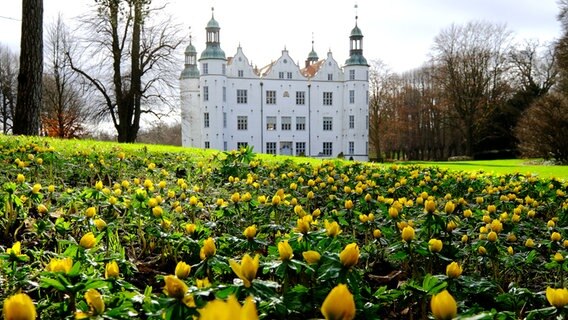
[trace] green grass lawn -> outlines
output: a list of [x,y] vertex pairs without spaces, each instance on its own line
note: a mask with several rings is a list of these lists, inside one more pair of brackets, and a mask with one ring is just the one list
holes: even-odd
[[[524,174],[530,173],[535,174],[542,178],[548,178],[555,177],[561,179],[568,179],[568,166],[552,165],[537,165],[538,161],[533,161],[529,159],[509,159],[505,160],[456,161],[442,161],[438,162],[422,161],[403,162],[399,164],[411,164],[423,166],[432,166],[460,171],[481,171],[486,173],[499,174],[521,173]],[[195,148],[186,148],[175,146],[144,144],[132,143],[134,144],[120,144],[112,142],[106,142],[90,140],[62,140],[58,139],[44,138],[47,143],[53,146],[60,152],[75,152],[79,150],[87,150],[104,152],[110,150],[119,150],[136,154],[152,152],[167,153],[190,153],[197,158],[206,158],[220,151]],[[300,163],[307,163],[314,164],[321,163],[322,159],[318,158],[299,157],[289,156],[279,156],[263,154],[257,154],[257,157],[263,161],[274,162],[282,161],[288,159]],[[9,143],[13,136],[0,136],[0,143],[3,144]],[[386,164],[376,164],[379,165],[388,165]]]
[[405,162],[405,164],[417,164],[423,166],[436,166],[442,168],[446,168],[450,170],[469,171],[482,171],[487,173],[500,174],[522,173],[523,174],[530,173],[535,174],[542,178],[546,178],[555,177],[561,179],[568,179],[568,166],[552,165],[535,165],[533,161],[525,159],[509,159],[505,160],[484,160],[474,161],[430,162],[426,161],[422,162]]

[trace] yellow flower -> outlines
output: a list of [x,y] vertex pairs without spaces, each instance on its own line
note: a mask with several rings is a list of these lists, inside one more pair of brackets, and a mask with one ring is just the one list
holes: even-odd
[[240,193],[236,192],[231,195],[231,201],[234,203],[236,203],[240,201]]
[[73,261],[71,258],[67,257],[68,258],[60,259],[51,259],[49,264],[45,267],[48,272],[58,272],[69,273],[73,265]]
[[311,216],[304,216],[303,218],[297,219],[297,224],[296,229],[298,232],[306,234],[310,229],[310,224]]
[[566,305],[568,304],[568,289],[564,288],[555,289],[550,287],[547,287],[546,292],[546,297],[549,303],[553,306],[558,308],[562,308]]
[[177,263],[175,270],[175,275],[180,279],[184,279],[188,277],[190,273],[191,269],[191,266],[182,261],[181,261]]
[[18,174],[16,179],[18,183],[23,183],[25,180],[25,176],[22,174]]
[[407,242],[409,242],[413,240],[415,236],[415,232],[414,228],[410,226],[406,226],[402,231],[402,239]]
[[380,229],[374,229],[373,232],[373,237],[376,238],[380,238],[382,235],[382,233]]
[[164,277],[165,285],[164,292],[167,296],[181,300],[184,298],[188,290],[188,287],[185,282],[173,275],[169,275]]
[[199,288],[206,288],[211,286],[211,284],[208,279],[209,278],[204,278],[202,279],[196,279],[196,286]]
[[499,233],[503,230],[503,226],[501,221],[497,219],[494,219],[491,223],[491,230],[497,233]]
[[564,261],[564,257],[560,252],[556,252],[554,256],[553,255],[553,260],[557,262],[561,262]]
[[95,215],[97,211],[95,207],[90,207],[85,210],[85,216],[89,218],[93,218]]
[[434,239],[430,239],[428,243],[428,247],[431,252],[439,252],[442,250],[443,244],[441,240],[432,238]]
[[19,293],[9,297],[4,301],[3,308],[3,313],[4,319],[11,320],[35,320],[37,316],[36,310],[33,302],[27,294],[23,293]]
[[302,254],[304,258],[308,264],[314,264],[318,263],[321,257],[321,256],[317,251],[309,250],[311,251],[306,251],[302,253]]
[[491,231],[487,236],[488,241],[493,242],[497,241],[497,233],[495,231]]
[[212,237],[209,237],[209,238],[205,240],[203,246],[200,251],[200,257],[203,261],[204,260],[216,254],[216,248],[215,243]]
[[248,240],[252,240],[256,235],[257,231],[257,229],[256,225],[251,225],[244,230],[243,234]]
[[245,287],[250,287],[252,280],[256,279],[256,275],[259,265],[259,254],[255,255],[254,260],[249,254],[245,254],[242,260],[240,265],[234,260],[230,259],[229,261],[231,268],[236,275],[243,281]]
[[103,186],[103,185],[102,181],[98,180],[100,181],[97,181],[95,185],[95,189],[99,191],[102,190]]
[[293,251],[287,240],[286,240],[278,243],[278,248],[280,259],[283,261],[287,261],[292,259],[293,255]]
[[280,204],[281,200],[281,197],[278,195],[274,195],[272,198],[272,205],[276,205]]
[[93,315],[99,315],[103,313],[105,309],[105,305],[101,295],[96,289],[89,289],[85,294],[85,299],[87,303],[90,308],[92,316]]
[[235,296],[232,295],[225,301],[218,299],[209,302],[202,308],[198,310],[200,320],[258,320],[258,316],[255,304],[252,297],[248,297],[242,307],[237,300]]
[[163,212],[163,210],[160,206],[156,206],[152,208],[152,214],[156,217],[158,218],[162,216]]
[[509,255],[513,255],[514,253],[514,251],[512,247],[510,245],[507,249],[507,251]]
[[463,214],[465,218],[470,218],[473,214],[471,210],[469,209],[465,209],[467,210],[464,210]]
[[525,246],[531,248],[535,246],[534,240],[530,238],[528,238],[525,242]]
[[348,210],[353,208],[354,205],[353,204],[352,200],[346,200],[344,205],[346,210],[347,208]]
[[105,265],[105,277],[106,279],[111,278],[118,278],[119,274],[119,267],[116,261],[113,260]]
[[195,224],[189,223],[185,225],[185,229],[187,233],[192,234],[195,232],[196,226]]
[[358,245],[355,243],[351,243],[346,246],[340,254],[340,260],[343,266],[349,268],[357,264],[358,262],[360,252],[359,249]]
[[96,239],[93,233],[91,232],[86,233],[88,234],[83,235],[83,236],[80,240],[79,245],[84,248],[86,249],[90,249],[94,247],[96,244]]
[[107,225],[105,221],[104,220],[99,218],[100,219],[96,219],[93,221],[98,231],[101,231],[105,229]]
[[21,245],[20,241],[18,241],[14,243],[11,248],[8,248],[6,252],[7,254],[12,256],[12,255],[16,257],[21,255]]
[[399,211],[396,207],[392,206],[390,208],[389,206],[388,213],[391,218],[397,218],[399,214]]
[[446,204],[444,209],[447,214],[452,214],[455,209],[455,205],[452,201],[448,201]]
[[339,284],[330,291],[323,303],[321,307],[321,311],[326,320],[350,320],[355,318],[355,304],[353,296],[349,291],[345,284]]
[[33,185],[32,189],[32,193],[37,194],[39,193],[42,187],[41,184],[37,183]]
[[450,278],[457,278],[460,276],[461,276],[463,270],[461,266],[456,262],[452,262],[446,266],[446,275]]
[[550,239],[555,242],[560,241],[562,238],[561,234],[557,232],[553,232],[551,235]]
[[334,237],[338,235],[342,232],[339,225],[336,221],[329,222],[327,219],[324,224],[325,224],[326,234],[330,237]]
[[189,204],[193,206],[197,205],[198,201],[198,198],[195,196],[191,196],[189,200]]
[[445,290],[435,295],[434,294],[431,300],[431,310],[433,315],[435,319],[440,320],[449,320],[457,316],[457,304],[455,300],[449,293],[447,290]]
[[430,214],[435,212],[436,208],[436,203],[432,200],[426,200],[424,203],[425,211]]
[[479,246],[478,249],[478,253],[481,255],[485,255],[487,252],[486,248],[483,246]]

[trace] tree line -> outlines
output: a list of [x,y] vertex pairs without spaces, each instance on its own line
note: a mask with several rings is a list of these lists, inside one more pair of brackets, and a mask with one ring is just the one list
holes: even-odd
[[[372,62],[370,77],[370,152],[378,159],[445,160],[452,157],[481,158],[496,158],[524,156],[553,158],[562,161],[566,160],[564,153],[558,147],[560,135],[554,134],[549,144],[556,144],[553,151],[534,150],[534,145],[547,145],[543,138],[555,130],[566,130],[568,126],[557,121],[555,129],[544,115],[536,116],[545,104],[557,105],[558,101],[550,101],[550,96],[566,92],[560,85],[565,68],[559,63],[561,51],[558,43],[539,43],[530,39],[515,43],[511,32],[503,25],[476,21],[460,25],[454,24],[443,30],[435,37],[430,60],[417,69],[402,73],[392,73],[382,61]],[[534,135],[535,122],[547,127],[540,136]],[[557,113],[554,118],[562,118]]]
[[0,122],[4,133],[35,135],[39,134],[64,138],[77,137],[93,131],[97,124],[106,121],[114,127],[119,142],[135,142],[143,115],[150,114],[159,119],[177,110],[177,98],[176,83],[181,62],[177,61],[175,53],[183,42],[180,26],[175,24],[170,16],[161,14],[165,1],[137,0],[93,0],[93,10],[78,18],[77,30],[73,32],[60,15],[55,22],[47,24],[45,35],[43,28],[43,0],[22,0],[22,29],[20,54],[15,53],[5,46],[0,45]]

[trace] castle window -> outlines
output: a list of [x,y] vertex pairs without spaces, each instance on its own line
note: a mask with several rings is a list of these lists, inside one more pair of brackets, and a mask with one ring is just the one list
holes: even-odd
[[276,130],[277,124],[277,117],[273,116],[267,116],[266,119],[266,126],[267,124],[266,130],[268,131],[272,131]]
[[204,147],[205,149],[209,149],[210,147],[210,142],[209,141],[205,141],[204,143]]
[[323,92],[323,105],[333,105],[333,92]]
[[328,81],[332,81],[333,79],[333,74],[332,73],[328,73],[327,78]]
[[247,102],[247,90],[245,89],[237,89],[237,103],[240,104],[246,104]]
[[349,70],[349,80],[355,80],[355,70]]
[[331,156],[333,153],[333,143],[331,142],[323,142],[323,147],[322,154],[325,156]]
[[225,112],[223,112],[223,128],[226,128],[227,126],[227,113]]
[[367,114],[366,119],[366,128],[368,131],[369,127],[369,117]]
[[306,117],[302,116],[298,116],[297,118],[296,116],[296,130],[299,131],[304,131],[306,126]]
[[354,153],[355,148],[355,144],[354,141],[349,141],[348,152],[348,154],[354,154],[355,152]]
[[349,115],[349,129],[354,129],[355,125],[355,116],[353,115]]
[[276,154],[276,147],[277,143],[275,142],[267,142],[266,145],[266,153],[269,154]]
[[204,124],[204,128],[209,128],[210,124],[210,122],[209,113],[207,112],[203,114],[204,118],[203,116]]
[[226,87],[222,87],[222,96],[223,102],[226,102],[227,92]]
[[305,103],[305,91],[296,91],[296,105],[304,105]]
[[274,90],[267,90],[266,93],[266,104],[276,104],[276,91]]
[[333,129],[333,118],[331,117],[323,117],[323,130],[326,131],[332,131]]
[[226,65],[224,64],[222,64],[222,74],[225,75],[226,73]]
[[209,74],[208,73],[208,63],[203,63],[202,68],[204,76],[205,75]]
[[279,79],[284,79],[284,72],[279,72],[278,75]]
[[223,144],[223,149],[224,151],[228,151],[228,145],[227,141],[224,141]]
[[291,117],[287,116],[283,116],[281,119],[281,130],[291,130]]
[[243,148],[247,148],[248,146],[248,142],[237,142],[237,149],[239,150]]
[[243,76],[244,78],[244,71],[242,70],[238,70],[238,77],[242,78]]
[[248,130],[248,117],[246,116],[237,116],[237,130]]
[[305,156],[306,150],[306,143],[304,142],[296,142],[296,155],[299,156]]
[[209,99],[209,90],[208,86],[203,86],[203,101],[208,101]]
[[287,72],[287,79],[292,79],[292,72]]
[[349,102],[350,104],[354,104],[355,102],[355,90],[349,90]]

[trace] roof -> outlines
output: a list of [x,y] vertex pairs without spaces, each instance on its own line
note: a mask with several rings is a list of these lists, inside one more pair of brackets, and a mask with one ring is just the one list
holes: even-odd
[[363,35],[361,30],[356,24],[355,27],[352,29],[351,34],[350,36],[352,37],[354,36],[363,37]]
[[271,63],[257,70],[257,75],[260,76],[264,76],[268,74],[271,70],[275,63],[275,61],[272,61]]
[[322,59],[300,70],[301,74],[306,77],[313,77],[318,72],[325,61],[325,59]]
[[359,65],[368,66],[368,64],[366,58],[364,58],[364,56],[360,54],[353,54],[346,60],[345,65]]
[[218,23],[214,18],[213,16],[210,21],[208,23],[206,27],[208,29],[220,29],[220,27]]

